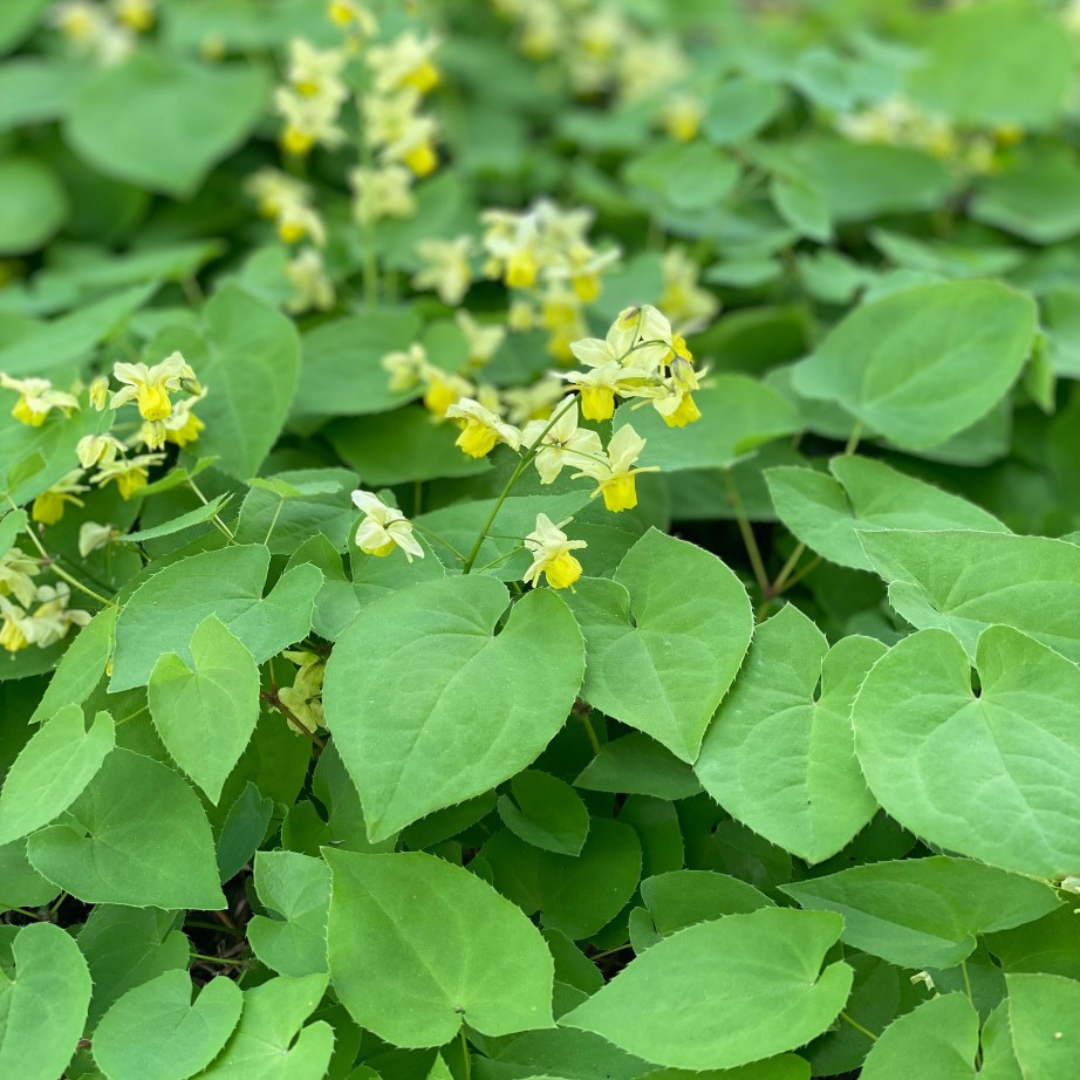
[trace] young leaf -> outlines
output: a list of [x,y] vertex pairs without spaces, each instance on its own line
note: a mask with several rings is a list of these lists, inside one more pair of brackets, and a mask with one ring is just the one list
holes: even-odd
[[593,997],[561,1019],[562,1024],[595,1032],[621,1048],[660,1065],[695,1070],[731,1068],[789,1050],[825,1031],[843,1007],[852,983],[852,968],[840,961],[820,970],[826,952],[839,939],[843,921],[832,913],[768,909],[691,926],[662,940],[636,959]]
[[255,858],[255,883],[259,898],[272,916],[255,915],[247,925],[247,935],[253,951],[260,960],[279,974],[298,977],[327,971],[326,929],[331,879],[329,870],[323,860],[288,851],[259,851]]
[[734,679],[748,647],[753,627],[749,598],[735,574],[716,557],[691,544],[650,529],[625,556],[612,580],[583,579],[568,601],[585,635],[587,663],[583,696],[593,706],[620,721],[646,732],[686,763],[695,761],[706,729],[718,704]]
[[498,801],[498,813],[504,824],[519,838],[539,848],[559,854],[577,856],[585,842],[589,827],[588,809],[571,786],[556,777],[537,770],[526,770],[511,780],[512,797],[503,794]]
[[1060,878],[1080,867],[1080,836],[1071,824],[1080,814],[1080,794],[1072,780],[1080,769],[1080,668],[1054,651],[1009,627],[997,626],[982,632],[975,651],[981,691],[973,692],[969,658],[958,640],[942,630],[925,630],[902,640],[873,666],[855,702],[852,716],[858,757],[870,789],[886,811],[909,830],[935,844],[1011,871],[1046,878]]
[[574,781],[575,786],[588,790],[618,793],[651,795],[655,797],[672,800],[689,798],[700,793],[702,788],[690,766],[676,757],[659,743],[642,733],[633,732],[601,746],[599,754],[590,762]]
[[456,1036],[463,1023],[488,1036],[552,1026],[551,999],[554,971],[552,958],[540,933],[518,909],[470,872],[425,853],[362,855],[326,849],[324,853],[333,876],[328,927],[329,962],[335,990],[358,1024],[399,1047],[440,1046]]
[[32,736],[8,771],[0,797],[0,846],[21,838],[54,820],[76,800],[97,773],[115,743],[113,719],[105,712],[98,713],[87,730],[83,710],[77,705],[69,705],[61,710]]
[[47,922],[23,926],[15,935],[11,945],[14,971],[0,966],[0,1075],[25,1080],[53,1080],[64,1071],[75,1050],[85,1024],[91,993],[91,981],[86,963],[75,940],[59,927]]
[[759,627],[740,678],[720,708],[704,740],[695,771],[703,786],[729,813],[767,839],[813,864],[839,852],[872,818],[877,808],[854,758],[854,742],[849,719],[851,705],[867,671],[886,649],[880,642],[855,635],[841,640],[830,650],[822,632],[792,604],[787,606]]
[[161,763],[126,749],[116,748],[61,821],[31,835],[27,852],[34,869],[84,902],[160,907],[166,909],[194,908],[211,910],[226,907],[219,884],[211,829],[196,795],[176,773]]
[[114,1003],[98,1024],[93,1037],[93,1056],[108,1080],[185,1080],[208,1065],[224,1046],[240,1019],[244,997],[237,983],[224,975],[214,978],[199,990],[197,998],[192,1002],[194,986],[187,971],[166,972],[130,991]]
[[581,683],[585,657],[580,632],[567,607],[552,590],[534,590],[516,603],[500,633],[492,635],[509,602],[506,588],[492,578],[475,575],[430,581],[395,593],[363,609],[337,643],[326,668],[323,704],[329,729],[360,794],[370,839],[376,842],[433,811],[478,795],[516,774],[536,759],[565,721]]
[[212,613],[195,629],[190,641],[191,668],[176,653],[165,653],[155,664],[148,686],[149,705],[154,725],[171,757],[216,806],[226,779],[248,744],[260,712],[258,667],[246,646]]

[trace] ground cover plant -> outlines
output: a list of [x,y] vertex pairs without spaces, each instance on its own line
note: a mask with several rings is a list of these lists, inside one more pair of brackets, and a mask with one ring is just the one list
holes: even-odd
[[0,23],[0,1077],[16,1080],[545,1080],[792,1080],[828,1076],[1073,1080],[1080,1075],[1080,220],[1078,5],[1022,0],[946,4],[681,0],[61,0],[4,0]]

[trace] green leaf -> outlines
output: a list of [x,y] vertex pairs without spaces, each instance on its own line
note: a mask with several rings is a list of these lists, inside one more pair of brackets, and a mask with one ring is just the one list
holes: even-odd
[[177,914],[152,908],[132,908],[100,904],[95,906],[78,934],[78,945],[87,960],[94,986],[88,1026],[93,1027],[112,1004],[130,990],[147,982],[168,971],[187,970],[191,946],[184,933],[175,928],[179,920]]
[[979,1017],[967,996],[953,993],[931,999],[897,1020],[886,1029],[870,1049],[861,1073],[862,1080],[905,1080],[913,1076],[932,1076],[937,1080],[974,1080],[976,1055],[979,1049]]
[[1062,115],[1073,74],[1074,50],[1061,18],[1029,0],[997,0],[968,8],[952,10],[938,17],[932,29],[923,62],[911,72],[907,88],[917,102],[933,112],[944,114],[958,124],[991,128],[1009,123],[1032,128],[1044,128]]
[[1028,356],[1035,328],[1036,308],[1031,298],[991,281],[962,281],[913,287],[857,308],[832,330],[815,352],[795,368],[794,389],[810,398],[836,401],[865,424],[904,449],[917,450],[940,444],[984,417],[1012,386]]
[[248,744],[259,715],[260,676],[257,664],[248,649],[213,613],[197,626],[190,640],[191,667],[175,653],[165,653],[156,662],[148,684],[149,706],[155,727],[171,757],[216,806],[227,777]]
[[92,693],[104,674],[113,650],[113,641],[117,611],[116,607],[108,607],[99,612],[77,636],[62,658],[30,719],[30,723],[39,723],[56,715],[65,706],[82,704]]
[[587,807],[570,785],[550,774],[535,770],[526,770],[510,780],[512,796],[502,794],[498,801],[498,813],[503,822],[516,836],[536,847],[559,854],[576,856],[580,854],[589,830],[589,817]]
[[144,582],[129,598],[117,620],[114,664],[110,689],[112,693],[148,684],[159,657],[174,651],[189,667],[193,660],[189,643],[197,627],[210,615],[215,615],[261,664],[308,633],[315,596],[321,586],[322,575],[313,565],[299,565],[282,576],[264,600],[262,592],[270,564],[270,553],[263,545],[244,545],[203,552],[171,564]]
[[772,900],[747,882],[719,872],[681,869],[653,876],[642,881],[640,888],[642,898],[652,918],[656,931],[664,937],[688,926],[717,919],[730,914],[746,914],[762,908],[775,906]]
[[[349,493],[359,485],[357,475],[348,470],[335,468],[293,470],[278,474],[270,481],[251,481],[252,488],[245,497],[236,529],[238,543],[265,542],[273,554],[290,554],[316,533],[326,536],[338,552],[346,550],[358,514]],[[279,483],[293,491],[286,493],[260,489],[262,484]]]
[[660,196],[676,210],[700,210],[714,205],[730,193],[738,180],[740,172],[738,162],[705,143],[696,141],[691,143],[668,142],[632,159],[624,171],[624,178],[629,184],[641,187]]
[[49,0],[9,0],[0,9],[0,52],[7,52],[15,46],[36,27],[44,10],[48,5]]
[[765,478],[778,516],[799,540],[831,562],[856,569],[874,569],[860,539],[865,532],[889,529],[924,531],[955,529],[1008,532],[1007,527],[981,507],[900,472],[882,462],[853,455],[834,457],[828,465],[834,478],[812,469],[782,466],[765,470]]
[[208,521],[216,515],[229,501],[232,497],[230,493],[225,493],[214,498],[207,503],[162,524],[122,535],[117,538],[121,543],[137,543],[172,535]]
[[588,790],[647,795],[670,800],[689,798],[701,792],[701,786],[691,768],[656,741],[641,733],[633,732],[601,746],[599,754],[590,762],[574,781],[575,786]]
[[1077,1075],[1080,1065],[1080,1040],[1077,1036],[1077,1017],[1080,1013],[1080,983],[1057,975],[1041,974],[1007,974],[1006,979],[1008,990],[1008,1012],[1016,1058],[1025,1077],[1053,1080],[1066,1080]]
[[588,838],[579,856],[570,857],[539,850],[520,840],[507,829],[497,834],[482,848],[482,854],[491,867],[496,888],[528,913],[542,911],[545,927],[560,930],[575,941],[595,934],[615,918],[630,900],[639,882],[642,865],[642,845],[634,829],[623,823],[598,817],[592,819]]
[[845,917],[844,942],[904,968],[951,968],[966,959],[976,947],[976,936],[1018,926],[1050,913],[1060,905],[1056,892],[1047,885],[968,860],[937,856],[864,865],[780,888],[805,908],[835,911]]
[[114,723],[108,713],[99,712],[87,731],[82,709],[76,704],[62,709],[33,735],[7,773],[0,796],[0,846],[21,838],[54,820],[76,800],[97,773],[114,744]]
[[703,123],[704,132],[710,140],[719,145],[730,145],[743,142],[772,121],[785,105],[785,96],[781,87],[774,82],[761,82],[749,77],[739,76],[716,85],[709,99],[709,108]]
[[65,138],[86,162],[106,175],[179,198],[193,196],[212,166],[243,142],[264,110],[270,84],[265,71],[251,64],[204,64],[169,58],[147,49],[139,49],[123,64],[102,69],[73,102],[65,127]]
[[288,851],[259,851],[255,857],[255,882],[260,901],[271,914],[254,916],[247,925],[246,932],[253,951],[262,962],[280,974],[296,977],[327,972],[326,930],[331,880],[330,871],[323,860]]
[[592,998],[562,1018],[561,1023],[595,1032],[621,1048],[660,1065],[697,1070],[731,1068],[794,1048],[824,1031],[842,1009],[852,983],[852,969],[840,961],[820,970],[825,954],[841,935],[842,919],[829,913],[766,909],[691,926],[664,939],[637,958]]
[[64,222],[68,213],[68,196],[53,171],[37,160],[27,157],[8,157],[0,160],[0,257],[29,253],[40,248],[54,235]]
[[820,190],[830,214],[836,222],[862,221],[884,214],[930,209],[940,204],[954,186],[955,181],[943,164],[927,154],[907,147],[853,142],[825,134],[815,134],[795,147],[795,162],[804,177]]
[[[501,632],[492,636],[510,601],[504,585],[488,577],[470,576],[430,581],[393,594],[363,609],[338,641],[327,665],[323,699],[327,723],[342,757],[359,790],[370,839],[376,842],[429,813],[483,793],[531,764],[564,723],[581,684],[585,653],[577,624],[561,599],[549,589],[534,590],[515,603]],[[542,663],[536,662],[538,642],[542,642]]]
[[867,672],[886,649],[878,640],[856,636],[845,637],[830,650],[826,638],[798,608],[789,604],[758,628],[744,669],[705,737],[695,771],[703,786],[731,815],[767,839],[812,864],[837,854],[870,820],[878,807],[866,787],[854,755],[854,742],[849,717],[852,703]]
[[109,1080],[184,1080],[207,1066],[224,1046],[240,1019],[244,997],[237,983],[225,976],[217,976],[201,988],[196,999],[192,1002],[193,984],[187,970],[167,972],[135,988],[116,1001],[102,1018],[94,1033],[93,1050],[95,1060]]
[[211,829],[196,795],[176,773],[161,763],[126,749],[116,748],[61,821],[32,835],[28,845],[29,860],[36,870],[84,902],[159,907],[166,909],[194,908],[210,910],[227,906],[219,885]]
[[973,657],[979,633],[995,623],[1016,628],[1076,661],[1080,661],[1080,548],[1066,541],[1034,536],[1018,536],[996,533],[947,531],[923,533],[896,531],[861,534],[862,543],[876,571],[889,585],[889,600],[899,614],[917,628],[944,628],[957,637]]
[[1074,195],[1080,183],[1080,170],[1070,153],[1049,149],[1011,169],[986,178],[980,184],[971,208],[972,217],[1039,244],[1050,244],[1067,240],[1080,233],[1080,208]]
[[406,1047],[440,1046],[454,1037],[464,1023],[485,1035],[496,1036],[552,1025],[551,1004],[554,964],[541,934],[520,911],[470,872],[426,854],[361,855],[329,850],[324,851],[333,876],[328,932],[330,967],[336,991],[358,1024],[395,1045]]
[[379,362],[387,353],[406,349],[419,336],[421,321],[413,309],[379,310],[322,323],[302,336],[303,365],[292,410],[296,417],[314,417],[371,414],[395,409],[417,395],[420,391],[390,392],[390,376]]
[[649,407],[634,409],[625,406],[617,410],[614,422],[615,431],[629,424],[647,443],[640,459],[641,465],[659,465],[665,473],[687,469],[728,468],[758,446],[773,439],[800,431],[803,425],[795,407],[770,387],[743,375],[722,375],[710,380],[710,388],[694,393],[694,399],[702,414],[702,418],[682,429],[670,429],[655,410]]
[[434,424],[427,410],[419,406],[407,407],[367,417],[361,420],[349,419],[335,421],[327,426],[326,433],[336,453],[361,476],[369,488],[448,477],[471,476],[488,471],[491,467],[488,460],[471,458],[456,447],[455,441],[460,432],[454,424]]
[[298,979],[279,977],[246,990],[239,1024],[221,1053],[206,1070],[198,1074],[197,1080],[311,1080],[320,1080],[325,1076],[334,1048],[334,1030],[329,1023],[320,1020],[304,1027],[304,1022],[318,1006],[328,983],[325,975],[312,975]]
[[828,243],[832,236],[832,224],[829,209],[819,188],[804,176],[794,173],[790,175],[775,175],[770,182],[769,189],[770,198],[781,217],[802,235],[822,243]]
[[75,941],[59,927],[47,922],[21,927],[12,944],[14,971],[0,967],[0,1075],[26,1080],[53,1080],[64,1071],[74,1052],[83,1030],[91,994],[91,979],[85,961]]
[[947,632],[926,629],[901,641],[876,663],[867,677],[852,709],[858,756],[869,787],[884,809],[905,827],[930,842],[1008,870],[1050,879],[1073,873],[1080,864],[1080,836],[1070,823],[1080,814],[1080,795],[1071,780],[1080,768],[1080,669],[1057,653],[1013,629],[1000,626],[982,632],[976,650],[980,691],[973,691],[970,662],[961,644]]
[[199,454],[218,455],[220,469],[240,480],[255,475],[273,445],[287,417],[296,386],[299,368],[299,341],[291,319],[236,286],[226,286],[210,300],[203,312],[206,341],[204,354],[188,355],[202,383],[209,388],[206,399],[198,405],[198,413],[207,428],[199,437]]
[[586,641],[586,672],[582,695],[592,706],[656,739],[683,761],[694,762],[710,719],[734,679],[748,647],[753,629],[752,613],[745,589],[732,571],[711,553],[652,529],[639,540],[620,563],[613,580],[581,579],[569,601]]

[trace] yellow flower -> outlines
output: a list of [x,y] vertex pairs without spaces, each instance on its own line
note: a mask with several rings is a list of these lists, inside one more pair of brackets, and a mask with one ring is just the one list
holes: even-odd
[[11,412],[12,416],[26,426],[39,427],[43,425],[50,411],[57,408],[66,416],[80,407],[75,395],[61,391],[55,390],[49,380],[41,378],[16,379],[0,372],[0,387],[16,391],[20,396]]
[[372,48],[368,54],[368,65],[375,75],[374,87],[376,92],[382,94],[390,93],[405,87],[410,87],[423,94],[435,88],[440,80],[439,72],[431,60],[431,55],[440,43],[434,36],[422,39],[410,31],[406,31],[388,45]]
[[65,638],[72,625],[85,626],[91,619],[90,613],[81,609],[69,609],[70,587],[62,581],[53,586],[42,586],[37,591],[36,599],[40,604],[30,617],[32,629],[30,640],[40,648],[46,648]]
[[455,307],[460,304],[472,282],[472,270],[468,259],[474,242],[470,235],[462,235],[452,240],[430,239],[421,240],[416,245],[417,256],[426,264],[412,276],[412,286],[418,290],[432,289],[436,291],[442,301],[449,306]]
[[92,407],[99,412],[104,410],[108,404],[109,386],[108,376],[100,375],[93,379],[90,385],[88,393],[89,400]]
[[395,351],[384,355],[380,361],[380,366],[390,374],[389,390],[393,393],[404,393],[414,388],[423,379],[429,368],[426,351],[420,343],[414,343],[405,351]]
[[32,624],[24,609],[13,604],[4,597],[0,595],[0,618],[2,622],[0,629],[0,647],[13,654],[29,646],[33,631]]
[[423,558],[425,554],[424,550],[414,536],[412,525],[399,510],[385,504],[374,494],[360,490],[352,491],[352,501],[366,516],[358,527],[355,537],[355,543],[365,553],[380,557],[388,556],[395,547],[401,547],[410,563],[414,557]]
[[349,181],[355,196],[353,207],[354,216],[361,225],[384,218],[410,218],[416,213],[417,206],[412,187],[415,173],[404,165],[390,164],[380,168],[357,167],[349,172]]
[[327,12],[330,20],[343,29],[355,27],[361,36],[365,38],[373,37],[377,33],[378,25],[374,15],[363,5],[354,0],[331,0],[327,7]]
[[564,466],[581,466],[583,461],[602,458],[602,444],[599,435],[594,431],[578,428],[578,404],[570,397],[559,408],[558,418],[545,433],[549,421],[535,420],[527,424],[522,434],[522,444],[531,447],[539,442],[539,449],[535,455],[534,462],[542,484],[550,484],[556,479]]
[[98,472],[92,478],[92,483],[99,486],[115,481],[120,494],[125,501],[131,498],[148,483],[149,469],[162,463],[166,457],[163,453],[140,454],[128,459],[123,459],[100,467]]
[[474,391],[473,385],[459,376],[452,375],[432,365],[425,365],[421,376],[426,385],[423,402],[426,408],[437,418],[444,418],[449,407],[463,398],[471,396]]
[[521,447],[521,433],[517,428],[503,422],[496,413],[486,408],[477,401],[469,398],[464,398],[447,408],[446,417],[460,422],[462,430],[455,444],[467,454],[475,458],[485,457],[501,441],[516,451]]
[[287,244],[295,244],[309,237],[318,248],[326,245],[326,232],[321,216],[312,208],[297,202],[283,204],[277,216],[277,231],[280,239]]
[[538,265],[532,249],[525,248],[513,252],[507,260],[504,281],[508,288],[529,288],[535,284],[538,272]]
[[118,453],[122,453],[125,449],[124,444],[111,435],[106,434],[100,435],[88,435],[81,438],[76,446],[76,453],[81,465],[87,469],[99,464],[111,464],[116,458]]
[[14,595],[21,605],[27,606],[31,603],[35,594],[36,586],[32,579],[40,574],[41,568],[40,561],[34,557],[28,556],[18,547],[11,547],[0,559],[0,596]]
[[653,405],[669,427],[682,427],[700,419],[701,414],[689,391],[677,391],[669,397],[655,400]]
[[286,264],[284,271],[286,277],[294,287],[294,293],[285,304],[286,310],[294,314],[314,309],[322,311],[330,310],[336,302],[336,294],[333,283],[326,271],[322,256],[316,249],[308,247]]
[[162,421],[172,413],[172,405],[169,394],[180,390],[183,384],[198,385],[193,371],[180,352],[176,351],[152,368],[142,363],[116,362],[112,375],[125,386],[111,396],[110,408],[116,409],[135,398],[140,414],[146,421]]
[[322,96],[326,98],[328,107],[331,99],[340,104],[348,97],[348,91],[339,76],[347,61],[346,53],[339,49],[319,50],[303,38],[293,38],[289,44],[289,62],[287,77],[292,86],[301,94],[307,97]]
[[525,537],[525,547],[533,554],[533,561],[523,577],[523,582],[537,587],[541,573],[545,576],[548,584],[555,589],[571,587],[582,575],[582,567],[577,558],[572,555],[571,551],[587,547],[587,542],[579,540],[569,540],[561,529],[571,518],[556,525],[543,513],[537,515],[535,530]]
[[78,549],[81,557],[85,558],[93,552],[101,549],[108,545],[118,534],[116,529],[110,524],[101,524],[91,521],[84,521],[80,527],[78,542]]
[[596,480],[598,485],[595,495],[602,495],[607,509],[616,513],[637,506],[636,477],[639,473],[660,471],[658,467],[632,468],[645,445],[645,440],[638,435],[631,425],[626,424],[611,438],[605,457],[600,461],[587,461],[582,464],[581,471],[575,478],[584,475]]
[[486,365],[492,358],[505,340],[507,332],[506,327],[499,325],[483,325],[476,321],[468,310],[460,309],[455,314],[455,322],[465,338],[468,354],[467,362],[469,367],[476,368]]
[[145,33],[153,27],[155,21],[154,0],[112,0],[111,5],[118,21],[139,33]]
[[81,507],[85,504],[76,495],[89,490],[87,486],[78,483],[82,476],[82,469],[75,469],[67,474],[55,484],[37,496],[33,502],[31,515],[33,520],[45,525],[53,525],[61,520],[67,503]]
[[693,140],[697,135],[706,112],[704,104],[695,94],[681,94],[670,98],[663,111],[662,118],[665,129],[676,140],[686,142]]
[[192,412],[192,407],[205,396],[205,391],[200,395],[177,403],[171,416],[163,421],[165,441],[181,448],[198,440],[200,434],[205,428],[203,421]]

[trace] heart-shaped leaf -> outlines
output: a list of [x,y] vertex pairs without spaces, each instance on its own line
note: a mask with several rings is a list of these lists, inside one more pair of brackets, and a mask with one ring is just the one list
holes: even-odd
[[193,984],[186,969],[167,972],[131,990],[113,1004],[94,1031],[93,1052],[96,1061],[108,1080],[185,1080],[207,1066],[220,1051],[239,1022],[243,1005],[243,994],[236,982],[225,976],[215,977],[200,990],[196,999],[192,1001]]
[[1046,878],[1060,878],[1080,868],[1080,835],[1073,823],[1080,818],[1080,794],[1073,779],[1080,774],[1080,668],[1050,648],[1011,628],[999,626],[983,631],[975,648],[980,690],[973,690],[970,662],[961,643],[948,632],[927,629],[902,640],[873,666],[855,702],[852,715],[858,756],[869,787],[884,809],[904,826],[930,842],[1005,869]]
[[695,761],[708,723],[738,670],[750,642],[753,626],[749,598],[735,574],[713,555],[689,543],[665,535],[654,529],[638,540],[619,565],[614,580],[582,579],[569,602],[585,635],[587,659],[583,697],[597,709],[655,738],[686,763]]
[[510,601],[505,585],[483,575],[432,580],[400,591],[364,608],[337,642],[326,668],[324,702],[326,719],[340,753],[359,791],[370,838],[375,843],[431,812],[485,792],[532,763],[564,723],[580,686],[585,662],[581,635],[567,606],[551,589],[534,590],[515,604],[500,632],[494,632]]

